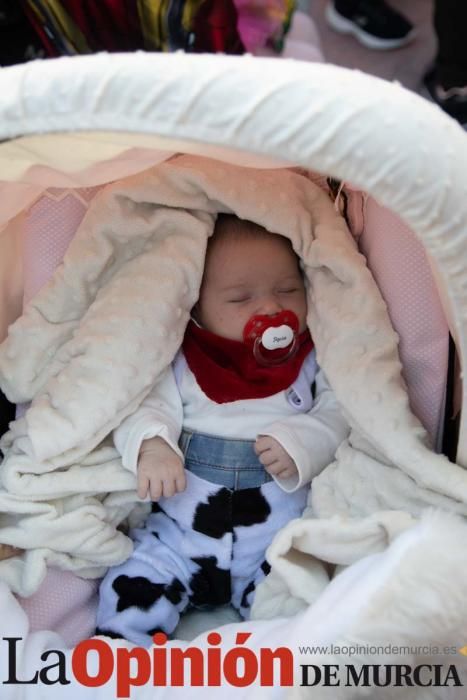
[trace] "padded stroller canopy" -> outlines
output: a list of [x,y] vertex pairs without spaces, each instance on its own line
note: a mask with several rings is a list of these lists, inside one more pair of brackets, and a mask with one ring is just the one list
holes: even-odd
[[[1,226],[49,186],[88,186],[112,180],[149,167],[173,152],[189,152],[256,167],[276,167],[294,163],[342,179],[372,194],[380,203],[398,213],[421,239],[440,277],[444,303],[463,366],[467,334],[464,228],[467,222],[465,171],[467,140],[461,128],[432,105],[401,87],[357,72],[327,65],[244,57],[140,54],[130,55],[98,55],[37,62],[0,71],[0,140]],[[467,466],[467,417],[463,411],[457,461]]]

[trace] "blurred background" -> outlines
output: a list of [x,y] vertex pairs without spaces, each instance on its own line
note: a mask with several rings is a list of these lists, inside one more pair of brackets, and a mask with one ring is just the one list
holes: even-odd
[[[328,25],[325,19],[325,7],[328,0],[301,0],[298,4],[301,10],[308,13],[316,23],[321,39],[324,56],[328,62],[361,70],[389,80],[397,80],[407,87],[419,91],[424,74],[433,61],[436,50],[436,41],[433,28],[433,0],[391,0],[391,6],[405,15],[415,25],[417,34],[413,42],[404,47],[388,51],[376,51],[363,47],[353,36],[336,34]],[[467,0],[459,1],[467,4]]]
[[[10,0],[0,0],[0,65],[6,65],[50,54],[54,48],[57,54],[74,52],[66,38],[73,31],[65,28],[66,15],[73,20],[76,52],[89,52],[86,50],[130,50],[143,47],[139,45],[136,21],[131,16],[131,5],[142,6],[185,5],[184,12],[190,3],[163,3],[159,0],[145,1],[102,0],[95,2],[68,0],[61,2]],[[315,22],[320,36],[324,55],[327,61],[345,66],[357,68],[390,80],[395,79],[414,90],[419,88],[422,75],[434,57],[436,44],[432,24],[433,0],[390,0],[392,6],[402,12],[416,26],[417,38],[407,46],[393,51],[373,51],[362,46],[354,37],[339,35],[329,27],[325,19],[325,6],[329,0],[296,0],[296,9],[309,15]],[[228,19],[227,2],[193,3],[193,6],[220,6]],[[262,4],[265,9],[269,0],[256,0],[254,11]],[[77,37],[79,28],[84,37],[81,45]],[[280,3],[275,3],[273,10],[277,17]],[[240,12],[248,3],[237,3]],[[58,40],[58,30],[61,24],[62,40]],[[114,36],[112,45],[108,45],[112,32]],[[232,45],[224,47],[230,52]],[[284,6],[292,4],[284,2]]]

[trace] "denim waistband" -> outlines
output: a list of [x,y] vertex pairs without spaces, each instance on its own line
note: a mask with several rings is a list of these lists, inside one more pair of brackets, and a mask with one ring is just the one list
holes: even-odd
[[185,468],[201,478],[212,483],[222,485],[235,490],[257,487],[272,480],[271,476],[267,473],[254,452],[254,440],[230,439],[194,432],[183,430],[179,441],[180,447],[185,457]]

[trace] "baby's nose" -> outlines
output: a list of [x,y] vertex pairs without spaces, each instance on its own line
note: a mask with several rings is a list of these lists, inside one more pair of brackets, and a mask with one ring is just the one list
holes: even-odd
[[271,295],[263,300],[261,307],[261,313],[265,315],[273,315],[280,312],[283,309],[279,301],[276,297]]

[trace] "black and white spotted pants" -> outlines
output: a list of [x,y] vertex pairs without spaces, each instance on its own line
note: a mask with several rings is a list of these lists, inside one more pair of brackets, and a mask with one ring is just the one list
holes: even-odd
[[[143,528],[133,530],[131,534],[135,544],[133,555],[121,565],[110,569],[101,584],[97,620],[97,633],[125,638],[140,646],[152,645],[152,635],[161,630],[170,635],[178,624],[180,614],[190,607],[209,608],[230,602],[246,620],[256,587],[270,570],[264,554],[275,533],[291,520],[300,516],[305,506],[308,488],[304,487],[293,493],[286,493],[265,473],[256,456],[251,442],[214,439],[223,443],[235,443],[233,449],[213,443],[210,456],[203,449],[203,460],[215,458],[217,464],[231,462],[232,468],[214,477],[222,480],[234,478],[236,483],[242,483],[235,471],[256,469],[267,475],[260,486],[236,489],[208,481],[193,472],[206,473],[207,462],[197,459],[196,447],[185,452],[187,486],[185,491],[153,504],[152,511]],[[249,452],[239,455],[239,448],[244,449],[247,444]],[[247,483],[251,483],[252,473],[246,475]]]

